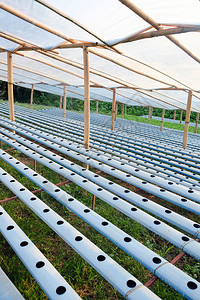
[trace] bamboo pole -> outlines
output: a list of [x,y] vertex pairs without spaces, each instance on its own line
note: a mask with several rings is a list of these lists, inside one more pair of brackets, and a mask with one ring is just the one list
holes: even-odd
[[99,102],[100,101],[96,100],[96,112],[98,115],[98,106]]
[[34,85],[35,84],[32,84],[31,92],[30,103],[30,108],[32,111],[33,99]]
[[188,133],[190,118],[191,111],[192,95],[192,91],[189,91],[188,94],[187,107],[186,112],[186,116],[184,130],[183,141],[183,145],[182,145],[185,150],[187,146],[187,143]]
[[124,119],[124,103],[122,103],[122,119]]
[[117,120],[118,108],[118,101],[116,102],[115,113],[115,122]]
[[144,32],[139,34],[135,34],[118,42],[113,44],[113,46],[117,45],[118,44],[130,42],[142,39],[155,37],[160,36],[164,36],[174,34],[184,33],[194,31],[198,31],[200,30],[200,26],[196,25],[198,26],[191,27],[186,25],[182,25],[181,27],[170,28],[164,29],[160,29],[157,31],[153,30],[155,31]]
[[[133,3],[129,0],[119,0],[120,2],[126,6],[135,13],[148,23],[158,30],[160,30],[160,25],[154,20],[149,16],[146,14]],[[177,46],[180,48],[191,57],[199,63],[200,63],[200,59],[189,50],[177,40],[173,37],[175,36],[167,35],[166,38],[167,38]]]
[[116,102],[116,88],[114,88],[113,91],[113,97],[112,106],[112,110],[111,125],[111,130],[114,130],[114,126],[115,116]]
[[162,116],[161,124],[160,127],[160,131],[162,131],[164,121],[165,109],[163,109]]
[[197,113],[196,118],[195,131],[193,132],[197,133],[198,127],[199,117],[199,113]]
[[150,124],[150,121],[152,117],[152,108],[153,107],[149,106],[149,111],[148,120],[148,124]]
[[62,109],[62,96],[60,96],[60,104],[59,108]]
[[174,110],[174,113],[173,120],[177,119],[176,118],[176,110]]
[[14,110],[14,104],[13,87],[13,67],[12,58],[12,54],[11,52],[7,52],[7,57],[8,75],[8,94],[9,112],[10,120],[15,121]]
[[89,145],[90,127],[90,91],[89,66],[89,60],[88,49],[87,47],[83,47],[83,52],[84,70],[84,147],[87,149],[89,149]]
[[151,118],[152,120],[153,112],[153,107],[151,107]]
[[183,110],[181,110],[180,113],[180,125],[182,122]]
[[66,118],[66,85],[64,85],[64,89],[63,102],[63,118]]

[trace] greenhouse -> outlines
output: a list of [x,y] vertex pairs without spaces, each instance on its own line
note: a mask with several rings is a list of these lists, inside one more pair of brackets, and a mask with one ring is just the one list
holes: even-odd
[[196,0],[150,1],[140,0],[0,0],[1,27],[0,32],[0,243],[0,299],[97,299],[200,299],[200,137],[198,128],[200,108],[200,59],[199,55],[200,39],[200,2]]

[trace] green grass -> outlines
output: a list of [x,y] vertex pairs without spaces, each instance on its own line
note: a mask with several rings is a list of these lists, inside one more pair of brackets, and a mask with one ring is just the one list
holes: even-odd
[[[53,106],[47,106],[39,104],[33,104],[33,110],[47,109],[54,108],[56,107]],[[30,105],[29,103],[25,103],[15,102],[15,105],[23,107],[28,108],[30,109]]]
[[[17,199],[2,205],[15,221],[61,274],[78,293],[84,299],[96,299],[100,300],[105,299],[114,300],[123,299],[121,295],[104,279],[83,259],[43,222],[21,201]],[[41,191],[37,196],[41,199],[71,224],[110,256],[139,280],[144,283],[151,278],[152,274],[140,264],[103,236],[46,193]],[[181,251],[173,246],[138,223],[119,212],[101,200],[96,197],[95,211],[102,216],[151,249],[165,258],[170,260]],[[23,265],[3,236],[0,236],[0,265],[25,298],[26,299],[37,299],[46,300],[47,298],[43,293],[38,285]],[[73,183],[61,187],[67,192],[89,207],[92,205],[92,195]],[[158,280],[151,288],[155,293],[163,299],[185,299],[175,291],[160,280]],[[196,260],[186,255],[183,260],[179,262],[178,266],[196,279],[200,276],[199,265]],[[8,172],[26,187],[31,190],[37,189],[37,186],[6,163],[1,161],[0,166]],[[37,162],[37,172],[41,174],[54,183],[66,180],[65,179]],[[167,207],[174,209],[185,214],[196,222],[198,218],[193,214],[180,209],[156,197],[150,198],[156,202],[163,203]],[[33,161],[17,151],[13,151],[12,154],[21,161],[33,168]],[[12,192],[1,184],[0,187],[0,200],[12,196]],[[144,191],[136,191],[144,196],[148,196]],[[115,182],[126,185],[119,180],[114,179]],[[136,188],[128,186],[133,190]]]
[[[126,119],[138,122],[145,123],[147,124],[149,119],[138,116],[124,114],[124,119]],[[183,131],[184,129],[184,124],[180,124],[171,122],[168,122],[164,121],[163,126],[164,127],[179,130]],[[161,125],[161,121],[159,120],[151,119],[150,122],[151,126],[152,125],[160,126]],[[189,126],[189,132],[194,132],[194,126]],[[200,129],[199,127],[197,133],[200,134]],[[116,116],[119,118],[120,118],[123,116],[121,115]]]

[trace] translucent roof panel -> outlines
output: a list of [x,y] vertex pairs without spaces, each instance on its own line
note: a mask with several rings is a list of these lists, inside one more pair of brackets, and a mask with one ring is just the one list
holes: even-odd
[[[173,43],[166,37],[148,38],[126,43],[120,43],[121,40],[135,34],[140,35],[147,30],[156,32],[156,28],[151,28],[150,24],[118,0],[67,0],[0,0],[0,9],[1,26],[0,33],[0,49],[12,51],[16,49],[22,56],[13,54],[14,80],[26,83],[44,84],[45,90],[47,85],[54,86],[58,84],[77,87],[83,86],[83,48],[60,49],[60,47],[70,47],[72,43],[88,42],[99,43],[100,47],[89,47],[90,81],[91,86],[104,86],[105,90],[99,89],[95,94],[106,101],[112,100],[112,93],[107,89],[117,88],[117,101],[125,103],[129,102],[135,105],[152,105],[165,108],[169,106],[181,109],[186,109],[187,93],[162,92],[158,89],[181,88],[198,91],[200,84],[199,50],[200,44],[200,27],[196,28],[197,32],[192,32],[172,35],[185,51]],[[198,0],[171,0],[167,1],[153,0],[129,0],[132,4],[136,6],[164,29],[192,28],[200,24],[200,4]],[[198,98],[193,97],[192,110],[199,111],[199,95]],[[6,62],[7,58],[5,53],[0,53],[0,61]],[[120,54],[110,48],[115,42],[119,43],[115,47]],[[3,69],[0,76],[5,77],[5,69]],[[27,50],[17,48],[19,44]],[[134,88],[128,91],[122,87]],[[110,47],[102,48],[105,44]],[[60,87],[56,92],[60,93]]]

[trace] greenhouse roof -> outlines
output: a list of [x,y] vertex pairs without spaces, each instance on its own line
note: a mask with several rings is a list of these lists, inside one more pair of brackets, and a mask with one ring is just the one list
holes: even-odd
[[200,2],[196,0],[179,0],[157,1],[137,0],[133,1],[123,0],[83,0],[0,0],[0,9],[1,26],[0,37],[0,80],[7,80],[7,62],[6,51],[13,52],[13,74],[14,84],[30,88],[34,85],[34,89],[53,93],[59,95],[63,95],[63,85],[67,85],[67,96],[84,99],[83,47],[88,47],[89,52],[91,100],[112,101],[112,88],[117,88],[117,101],[132,105],[151,106],[170,109],[186,109],[188,89],[193,91],[192,111],[200,111],[200,70],[199,66],[200,28]]

